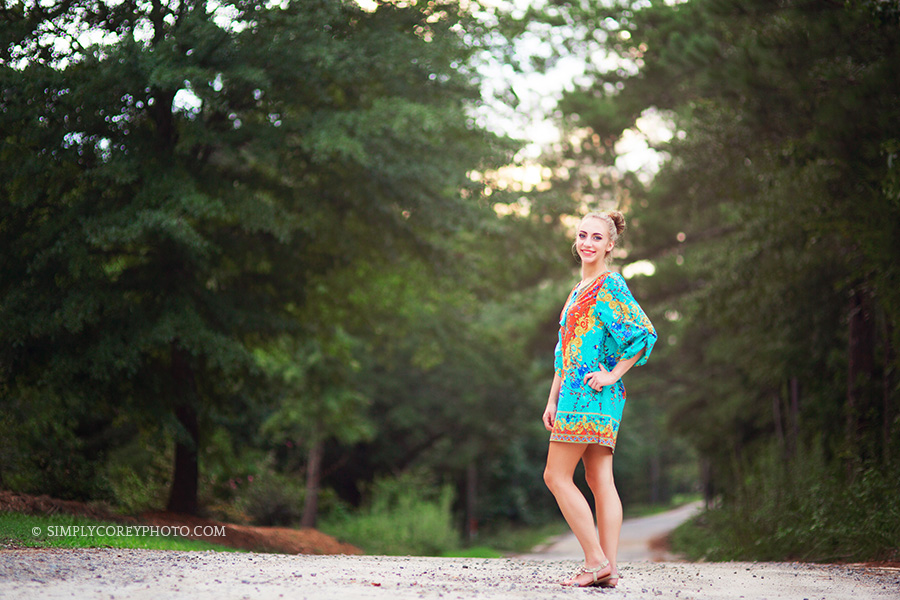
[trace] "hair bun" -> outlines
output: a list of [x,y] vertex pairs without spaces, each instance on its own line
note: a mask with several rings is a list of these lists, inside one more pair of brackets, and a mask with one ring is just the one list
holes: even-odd
[[617,236],[622,234],[626,228],[626,224],[624,215],[620,211],[612,210],[607,213],[610,218],[613,222],[615,226]]

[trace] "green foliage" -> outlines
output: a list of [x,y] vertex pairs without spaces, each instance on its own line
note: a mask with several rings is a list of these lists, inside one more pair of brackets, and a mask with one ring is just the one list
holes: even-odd
[[107,456],[104,471],[104,479],[109,485],[118,510],[125,514],[137,514],[149,510],[158,510],[165,505],[166,492],[171,482],[171,465],[173,446],[170,439],[161,436],[159,430],[146,430],[140,432],[130,441],[110,451]]
[[[305,479],[297,465],[302,466],[307,457],[307,451],[292,442],[288,442],[264,455],[256,448],[245,448],[242,452],[230,455],[231,461],[228,466],[207,467],[202,496],[205,507],[205,513],[214,518],[228,522],[266,526],[294,527],[300,525],[307,493]],[[323,515],[342,514],[346,509],[345,503],[337,497],[331,488],[320,489],[318,500],[319,513]],[[208,464],[209,458],[205,458],[204,464]]]
[[299,523],[302,512],[305,493],[302,482],[298,477],[281,474],[271,470],[264,470],[256,475],[249,475],[244,479],[235,481],[235,488],[233,506],[248,516],[253,524],[265,526],[291,526]]
[[294,339],[285,338],[257,352],[257,360],[267,373],[281,384],[282,391],[276,408],[261,425],[261,433],[273,440],[291,439],[309,445],[312,441],[333,438],[344,444],[350,444],[370,438],[373,434],[372,424],[366,419],[367,397],[360,392],[356,380],[361,364],[355,357],[362,345],[360,341],[345,334],[338,325],[324,342],[312,338],[302,343]]
[[[538,420],[545,395],[556,327],[544,328],[546,319],[553,324],[563,292],[548,284],[521,291],[487,281],[480,269],[495,266],[498,254],[506,253],[509,270],[532,274],[531,268],[546,269],[550,250],[533,250],[540,239],[512,233],[534,231],[535,224],[512,221],[495,225],[511,234],[481,239],[474,246],[459,244],[460,264],[437,272],[424,260],[411,260],[406,264],[362,264],[343,275],[354,281],[353,296],[332,301],[331,309],[350,334],[367,341],[352,356],[361,363],[357,381],[371,402],[367,412],[379,435],[358,445],[326,482],[351,500],[359,489],[374,478],[401,469],[423,469],[456,484],[461,498],[471,464],[477,469],[478,520],[508,519],[540,520],[554,506],[540,475],[546,452],[546,434]],[[519,245],[528,246],[528,252],[516,252]],[[336,277],[329,285],[341,285]],[[493,227],[486,218],[485,229]]]
[[489,527],[479,531],[477,542],[480,546],[488,547],[506,554],[522,554],[530,552],[540,545],[545,543],[553,538],[569,532],[568,527],[562,518],[558,518],[540,525],[526,526],[519,524],[502,523],[494,527]]
[[4,487],[32,494],[44,493],[64,499],[87,500],[111,500],[111,489],[102,476],[103,459],[111,437],[119,433],[109,426],[101,406],[92,411],[77,398],[70,398],[42,390],[26,388],[3,395],[4,410],[0,411],[0,439],[5,440],[0,446],[0,481]]
[[[186,489],[197,478],[201,505],[229,518],[289,523],[304,496],[299,484],[313,447],[323,451],[324,512],[330,511],[329,488],[355,504],[368,483],[407,468],[423,469],[463,491],[474,468],[480,523],[539,523],[556,516],[556,506],[540,478],[548,438],[538,420],[548,391],[557,316],[573,270],[563,220],[594,178],[529,194],[493,179],[492,169],[511,161],[516,147],[482,128],[473,112],[481,97],[473,64],[484,47],[512,54],[502,37],[522,30],[508,18],[491,27],[453,2],[386,2],[367,12],[351,1],[219,2],[216,15],[207,4],[104,5],[76,0],[53,11],[25,3],[6,13],[0,40],[0,261],[0,437],[0,477],[6,487],[67,497],[111,499],[127,512],[160,506],[164,484]],[[662,438],[675,368],[636,372],[629,380],[630,404],[616,469],[630,502],[682,490],[692,453]],[[622,112],[623,95],[597,102],[594,92],[570,96],[561,106],[586,113],[582,123],[604,133],[582,147],[604,152],[600,162],[614,161],[614,136],[645,108],[638,94]],[[452,547],[443,518],[459,524],[463,507],[428,495],[408,500],[415,509],[431,510],[441,547]],[[715,50],[708,33],[695,40],[681,38],[672,59],[702,65]],[[671,213],[640,216],[658,242],[677,233]],[[90,45],[54,43],[60,32],[91,29]],[[594,31],[609,28],[605,6],[582,24]],[[643,477],[653,459],[662,468],[655,488]],[[638,299],[666,287],[638,281]],[[493,206],[530,209],[498,218]],[[635,221],[635,253],[648,251]],[[564,159],[588,164],[590,152],[572,153]],[[675,262],[659,280],[678,281]],[[624,71],[606,78],[612,87],[626,80]],[[667,307],[659,304],[653,317],[660,324]],[[729,225],[740,221],[743,213],[731,211]],[[199,477],[182,465],[199,464]],[[607,41],[629,51],[615,35]]]
[[458,548],[459,538],[453,523],[451,508],[453,500],[453,490],[448,486],[435,487],[425,476],[407,473],[394,478],[377,479],[372,485],[366,506],[357,513],[323,523],[322,530],[340,539],[362,548],[369,554],[392,555],[414,555],[437,556],[448,550]]
[[[210,550],[232,552],[237,550],[202,541],[183,538],[176,536],[128,535],[127,525],[100,521],[66,515],[26,515],[18,513],[0,512],[0,549],[4,546],[46,548],[135,548],[161,550],[200,551]],[[78,527],[79,534],[72,535],[73,527]],[[94,534],[90,534],[90,527],[94,527]],[[41,533],[35,535],[37,528]],[[134,533],[140,533],[135,528]]]
[[900,493],[900,478],[895,471],[886,471],[871,467],[861,470],[847,484],[846,473],[825,460],[821,449],[802,453],[789,462],[776,452],[764,453],[745,469],[745,478],[736,494],[737,500],[707,511],[676,530],[672,537],[673,549],[693,560],[765,560],[848,561],[897,560],[900,546],[900,511],[896,499]]
[[[552,5],[546,23],[566,12],[563,47],[588,57],[601,48],[617,59],[596,65],[589,81],[567,94],[560,104],[570,135],[561,153],[558,187],[570,190],[589,207],[620,204],[633,227],[624,246],[626,262],[650,261],[653,276],[635,276],[629,283],[661,334],[653,358],[629,387],[629,402],[618,461],[631,474],[636,452],[661,463],[654,443],[665,430],[684,439],[698,458],[706,496],[723,502],[721,511],[708,518],[735,535],[723,545],[741,556],[807,556],[876,555],[891,545],[874,535],[868,548],[848,534],[841,550],[826,531],[818,546],[798,531],[782,531],[756,522],[782,500],[778,485],[791,485],[774,468],[757,468],[750,457],[775,453],[796,461],[802,447],[820,443],[823,464],[813,472],[834,477],[836,489],[822,495],[820,514],[847,509],[851,501],[843,490],[859,490],[895,470],[900,446],[897,412],[900,329],[899,205],[896,200],[896,143],[900,130],[894,107],[900,88],[900,40],[891,3],[749,2],[742,0],[696,0],[684,3]],[[650,141],[665,160],[653,180],[620,173],[616,143],[625,129],[637,127],[640,117],[656,118],[672,133]],[[807,516],[801,527],[831,527],[837,520]],[[629,415],[637,416],[643,436],[626,437]],[[634,410],[632,398],[645,401],[647,411]],[[879,496],[864,494],[867,502],[877,504]]]
[[[372,435],[363,397],[352,377],[357,368],[342,359],[362,345],[377,347],[380,333],[351,322],[352,336],[342,336],[342,319],[360,285],[346,275],[366,264],[399,266],[410,255],[432,264],[452,262],[455,232],[495,217],[480,201],[483,187],[468,174],[507,162],[513,146],[476,125],[468,112],[479,93],[468,63],[485,31],[454,3],[386,3],[369,12],[348,1],[224,2],[213,11],[205,4],[104,5],[86,1],[69,2],[50,11],[28,2],[5,12],[0,44],[0,259],[5,273],[0,286],[0,390],[5,409],[16,409],[23,394],[60,399],[55,425],[25,421],[28,430],[3,457],[0,473],[7,484],[69,496],[95,496],[103,477],[92,469],[136,432],[154,430],[175,443],[171,506],[195,511],[198,457],[218,430],[228,429],[235,444],[267,446],[255,434],[268,418],[270,436],[315,433],[348,445]],[[124,504],[137,507],[152,499],[139,493],[141,475],[116,466],[108,473]],[[65,450],[50,469],[55,479],[22,472],[42,443]],[[395,281],[383,278],[377,291],[389,299],[396,293]],[[302,378],[289,374],[293,359],[300,359]],[[426,351],[433,342],[417,356],[421,365],[433,360]]]

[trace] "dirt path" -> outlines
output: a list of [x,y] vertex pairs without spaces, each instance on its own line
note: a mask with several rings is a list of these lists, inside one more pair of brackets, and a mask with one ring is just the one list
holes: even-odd
[[582,598],[595,593],[630,600],[646,599],[711,600],[852,600],[900,599],[900,573],[896,570],[869,570],[859,567],[769,563],[763,564],[737,563],[694,564],[688,563],[633,563],[622,566],[623,578],[617,590],[583,590],[563,588],[556,582],[571,573],[574,562],[520,559],[460,559],[353,556],[319,556],[101,549],[51,550],[0,550],[0,597],[6,600],[59,599],[136,600],[183,599],[216,600],[244,599],[265,600],[295,599],[322,600],[355,599],[408,600]]
[[7,600],[58,599],[123,600],[279,600],[283,599],[332,600],[442,600],[451,599],[508,600],[581,598],[588,594],[604,594],[628,600],[674,599],[681,600],[900,600],[900,569],[873,569],[860,566],[830,566],[784,563],[718,563],[650,562],[656,559],[647,542],[670,530],[689,515],[690,508],[627,522],[623,529],[619,587],[614,590],[584,590],[565,588],[557,583],[573,573],[581,556],[576,544],[564,537],[535,555],[503,559],[482,559],[356,556],[330,556],[102,549],[26,549],[0,550],[0,598]]

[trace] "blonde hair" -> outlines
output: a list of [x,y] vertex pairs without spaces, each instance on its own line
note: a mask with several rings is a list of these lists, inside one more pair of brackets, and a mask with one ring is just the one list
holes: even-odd
[[[624,215],[619,210],[610,210],[612,211],[601,212],[593,211],[586,214],[582,219],[583,221],[589,218],[596,218],[605,221],[608,226],[610,239],[616,244],[619,237],[626,229],[626,224]],[[610,261],[610,253],[606,253],[605,260]]]

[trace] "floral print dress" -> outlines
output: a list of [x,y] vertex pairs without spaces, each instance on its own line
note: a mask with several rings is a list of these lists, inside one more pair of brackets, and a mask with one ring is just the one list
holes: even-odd
[[625,388],[621,379],[614,384],[595,391],[583,382],[586,374],[597,370],[601,363],[608,372],[619,362],[633,357],[644,349],[644,353],[635,366],[644,364],[648,359],[657,337],[654,327],[629,290],[623,277],[619,273],[606,272],[580,292],[573,290],[561,313],[559,338],[555,353],[555,372],[561,379],[557,411],[550,440],[574,443],[596,443],[614,449],[626,399]]

